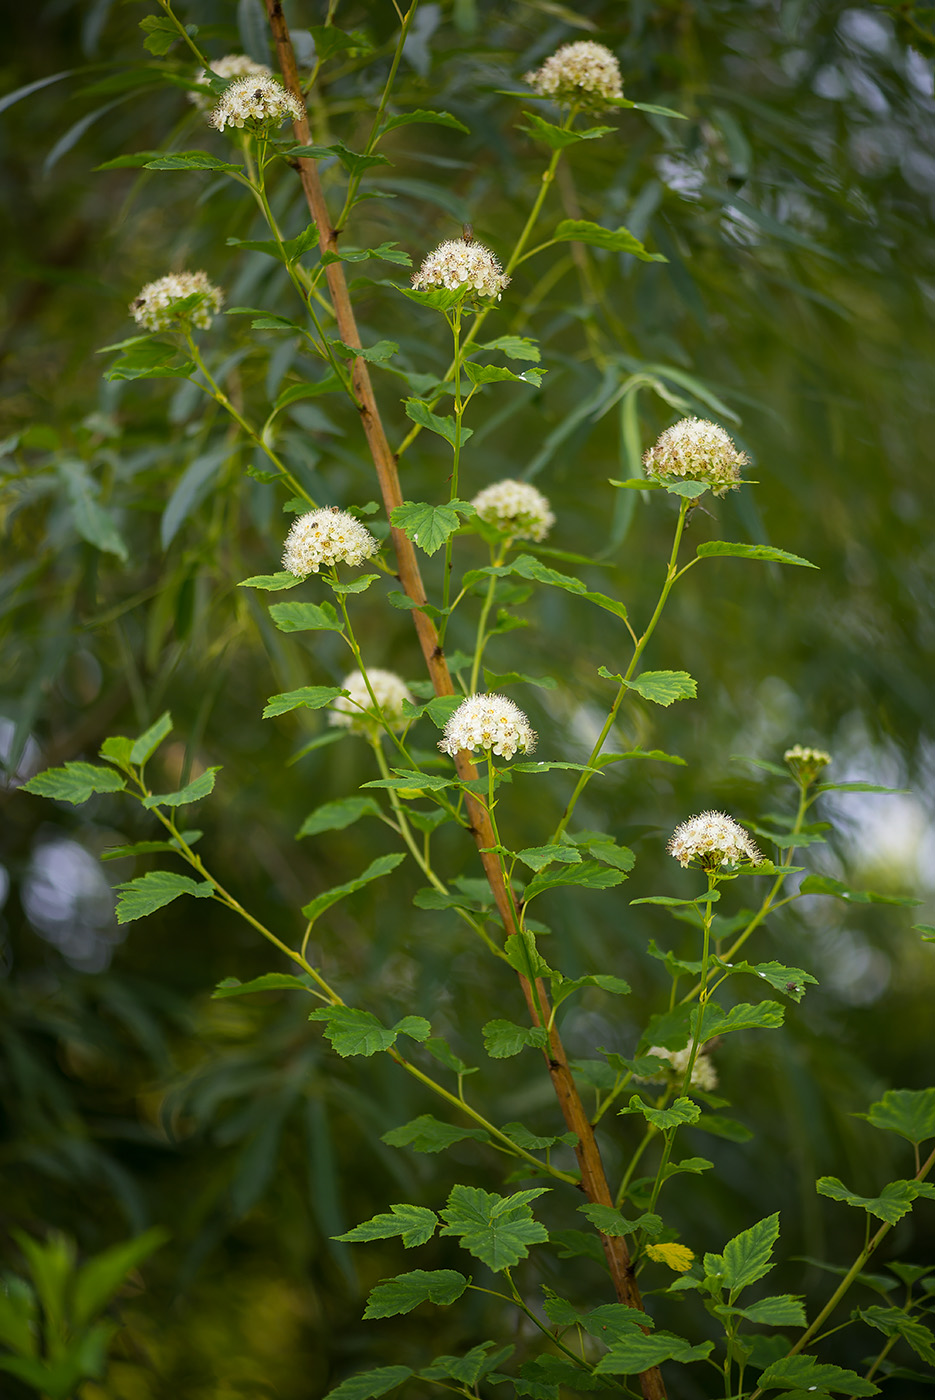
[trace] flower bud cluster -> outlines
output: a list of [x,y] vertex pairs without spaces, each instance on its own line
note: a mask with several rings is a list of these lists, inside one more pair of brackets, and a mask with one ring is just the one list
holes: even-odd
[[525,75],[524,80],[541,96],[548,97],[560,103],[576,103],[587,106],[592,111],[602,110],[603,105],[622,99],[623,91],[619,62],[611,50],[604,45],[588,40],[580,40],[562,46],[542,64],[540,68]]
[[[659,1046],[652,1046],[646,1053],[667,1062],[656,1074],[649,1076],[633,1076],[640,1082],[664,1082],[670,1079],[681,1081],[689,1062],[690,1045],[675,1053]],[[699,1050],[692,1069],[690,1086],[710,1093],[717,1087],[718,1081],[717,1071],[709,1055]]]
[[525,715],[512,701],[498,694],[476,694],[463,701],[450,717],[438,746],[441,751],[453,756],[462,751],[475,752],[478,748],[510,760],[518,750],[529,754],[535,749],[537,738]]
[[445,241],[426,257],[419,271],[412,276],[413,287],[418,290],[441,288],[452,290],[463,289],[498,298],[511,279],[503,274],[498,259],[484,245],[463,239]]
[[719,496],[741,484],[740,469],[750,461],[745,454],[736,449],[730,437],[718,424],[690,416],[680,420],[662,433],[654,446],[645,453],[643,460],[647,475],[665,481],[672,478],[703,482]]
[[[243,78],[267,78],[272,76],[270,68],[264,64],[259,64],[245,54],[229,54],[216,60],[210,64],[210,73],[224,80],[231,81]],[[188,95],[190,101],[202,110],[206,110],[215,99],[204,92],[190,91]],[[200,69],[194,78],[199,85],[205,83],[209,73],[204,69]]]
[[220,131],[229,126],[237,128],[250,127],[279,127],[287,118],[293,121],[301,120],[305,113],[302,104],[273,77],[260,75],[241,78],[228,88],[209,116],[209,123]]
[[515,539],[529,539],[539,542],[545,539],[555,521],[548,499],[534,487],[527,483],[505,478],[481,490],[471,502],[481,520]]
[[807,784],[812,782],[826,766],[831,763],[831,755],[824,751],[797,744],[784,752],[784,760],[789,766],[797,778]]
[[[358,669],[345,676],[340,686],[350,693],[348,697],[340,696],[335,699],[329,715],[330,725],[348,728],[357,733],[371,732],[379,722],[373,712],[373,700],[364,677]],[[368,669],[367,675],[384,723],[394,729],[402,729],[409,722],[403,714],[403,702],[413,703],[413,697],[403,680],[395,673],[378,668]]]
[[695,863],[702,869],[713,873],[722,867],[749,864],[754,866],[762,863],[764,858],[751,837],[739,824],[725,814],[714,811],[706,811],[683,822],[675,830],[667,846],[668,851],[685,868]]
[[[130,313],[138,324],[151,331],[163,331],[185,321],[203,330],[209,327],[213,317],[220,309],[223,299],[223,292],[211,283],[204,271],[170,274],[145,285],[129,307]],[[201,300],[181,310],[177,303],[197,294]]]
[[300,578],[305,578],[311,573],[317,573],[322,565],[331,566],[343,562],[355,567],[377,552],[379,545],[373,535],[349,513],[335,508],[325,508],[308,512],[295,520],[286,538],[282,561],[283,569]]

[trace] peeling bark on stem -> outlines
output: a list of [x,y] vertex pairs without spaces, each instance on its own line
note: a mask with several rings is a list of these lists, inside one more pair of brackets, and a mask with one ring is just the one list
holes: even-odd
[[[581,1186],[589,1201],[609,1206],[613,1203],[594,1133],[576,1087],[560,1037],[553,1026],[545,1058],[564,1121],[578,1139],[576,1153],[581,1173]],[[387,516],[403,502],[395,457],[386,438],[365,360],[358,357],[354,363],[353,386],[361,421],[376,470]],[[495,846],[494,836],[487,810],[469,794],[465,795],[472,831],[506,933],[518,933],[517,911],[512,893],[505,885],[497,855],[482,848]],[[419,641],[436,696],[456,693],[435,626],[423,612],[412,611]],[[298,159],[299,173],[309,210],[318,227],[321,252],[337,250],[337,240],[314,160]],[[618,1300],[641,1311],[643,1306],[624,1238],[600,1235]],[[359,347],[361,343],[341,262],[328,264],[326,276],[340,338],[348,346]],[[265,0],[285,86],[305,105],[291,41],[280,0]],[[401,530],[391,527],[400,583],[417,608],[427,601],[413,545]],[[539,1006],[548,1018],[549,1005],[544,984],[519,977],[533,1024],[541,1025]],[[644,1400],[665,1400],[666,1392],[658,1367],[639,1376]],[[477,778],[477,769],[466,751],[454,757],[458,776],[465,781]],[[312,143],[307,120],[303,117],[293,125],[297,141],[304,146]]]

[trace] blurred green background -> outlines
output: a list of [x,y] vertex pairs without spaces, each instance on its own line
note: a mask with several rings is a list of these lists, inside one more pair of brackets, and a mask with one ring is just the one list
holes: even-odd
[[[115,925],[111,886],[149,867],[97,859],[108,846],[153,835],[148,819],[107,796],[75,810],[15,791],[37,768],[93,755],[107,733],[137,733],[168,707],[177,727],[154,772],[168,782],[222,763],[216,794],[196,812],[206,860],[248,908],[294,939],[298,905],[393,846],[376,823],[296,842],[305,815],[374,776],[368,748],[352,738],[289,762],[325,725],[308,711],[262,722],[268,694],[339,678],[346,666],[333,636],[307,646],[277,633],[238,579],[275,570],[287,522],[273,488],[246,474],[254,454],[184,383],[104,383],[97,349],[132,333],[125,306],[144,283],[180,267],[204,268],[233,304],[296,312],[282,268],[227,241],[260,236],[253,208],[234,186],[203,175],[93,169],[126,151],[222,146],[174,80],[195,73],[181,46],[154,60],[137,25],[149,7],[56,0],[9,16],[1,89],[37,88],[2,113],[2,579],[0,1025],[0,1225],[7,1268],[22,1267],[10,1230],[66,1229],[90,1253],[155,1223],[172,1231],[123,1301],[117,1360],[87,1398],[319,1396],[350,1371],[526,1333],[479,1302],[387,1323],[359,1322],[367,1287],[405,1265],[394,1245],[352,1250],[329,1239],[397,1199],[438,1206],[453,1179],[499,1189],[500,1163],[469,1144],[432,1159],[383,1146],[379,1135],[433,1107],[388,1061],[338,1061],[289,996],[211,1002],[213,985],[277,966],[255,936],[216,907],[181,902],[128,929]],[[415,260],[467,221],[504,258],[524,223],[549,153],[521,130],[521,76],[564,41],[593,36],[619,54],[628,97],[681,110],[686,122],[628,112],[608,118],[613,134],[573,149],[542,216],[628,225],[666,264],[562,244],[521,266],[486,330],[536,335],[549,373],[540,393],[493,386],[475,407],[462,495],[505,475],[533,478],[559,517],[550,545],[596,559],[583,576],[646,620],[661,582],[674,516],[670,498],[616,491],[607,480],[639,474],[639,454],[681,410],[647,389],[628,419],[618,393],[642,369],[702,416],[717,416],[751,457],[754,486],[695,512],[689,538],[769,542],[813,560],[821,572],[720,559],[692,572],[676,593],[648,660],[696,676],[700,700],[662,711],[631,705],[611,747],[660,747],[687,762],[621,764],[589,789],[580,820],[635,848],[630,882],[613,892],[558,891],[539,912],[564,972],[613,971],[634,985],[625,1001],[590,992],[563,1023],[570,1054],[632,1050],[666,986],[646,942],[693,957],[693,931],[631,898],[694,888],[663,851],[671,827],[694,811],[720,806],[745,823],[789,806],[788,789],[734,755],[774,761],[795,741],[830,749],[833,776],[909,789],[905,796],[822,799],[835,829],[804,863],[856,885],[923,899],[918,918],[931,920],[935,878],[931,483],[935,163],[931,50],[910,12],[840,2],[458,1],[420,6],[393,101],[453,112],[471,134],[418,125],[394,132],[370,188],[394,195],[358,205],[347,237],[360,247],[395,239]],[[859,1242],[851,1212],[815,1197],[814,1176],[832,1172],[865,1193],[911,1169],[900,1150],[853,1116],[887,1088],[929,1084],[934,960],[906,909],[810,899],[761,934],[756,953],[807,969],[820,980],[780,1032],[739,1037],[718,1059],[723,1089],[750,1142],[685,1134],[718,1168],[668,1204],[685,1242],[700,1252],[780,1207],[785,1254],[848,1263]],[[449,916],[410,907],[421,877],[405,865],[392,884],[334,909],[315,952],[346,998],[391,1017],[418,1010],[480,1071],[471,1086],[506,1119],[557,1132],[550,1087],[534,1055],[503,1065],[482,1058],[479,1026],[493,1014],[521,1020],[518,992]],[[596,668],[623,669],[629,653],[617,622],[551,589],[515,606],[529,625],[493,641],[489,668],[555,676],[556,689],[511,688],[540,735],[539,756],[583,760],[613,693]],[[363,144],[396,41],[393,7],[342,0],[334,19],[358,44],[325,67],[309,108],[315,141]],[[337,398],[295,405],[279,442],[285,458],[318,500],[363,506],[378,495],[357,423]],[[314,369],[292,340],[229,317],[202,339],[231,396],[260,419],[268,396]],[[448,354],[444,325],[385,286],[404,271],[371,260],[351,285],[364,339],[395,339],[405,371],[442,374]],[[269,56],[258,3],[194,0],[178,9],[213,58],[234,50]],[[421,658],[406,614],[362,604],[356,612],[369,661],[421,680]],[[512,846],[545,841],[568,790],[556,774],[511,786],[506,829]],[[423,434],[401,461],[405,495],[434,501],[446,494],[447,458]],[[607,1296],[599,1268],[574,1259],[530,1276],[596,1302]],[[402,378],[377,371],[377,390],[394,446],[406,435]],[[290,235],[308,222],[294,177],[283,172],[273,202]],[[894,1231],[891,1258],[925,1258],[924,1208]],[[292,3],[286,8],[305,60],[325,5]],[[825,1296],[827,1274],[789,1262],[775,1286]],[[474,853],[443,833],[440,865],[477,876]],[[630,1141],[619,1123],[605,1137],[612,1176]],[[118,531],[102,550],[88,540],[100,506]],[[405,1267],[443,1267],[455,1256],[441,1241]],[[332,210],[344,191],[339,165],[324,173]],[[464,541],[459,566],[485,563],[479,541]],[[863,1354],[844,1336],[841,1365]],[[424,571],[437,588],[440,555]]]

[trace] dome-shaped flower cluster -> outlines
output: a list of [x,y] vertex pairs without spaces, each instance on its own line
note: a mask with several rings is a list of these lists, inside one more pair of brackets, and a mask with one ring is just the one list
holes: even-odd
[[[655,1074],[650,1076],[633,1076],[641,1082],[664,1082],[669,1079],[680,1081],[684,1075],[690,1056],[690,1046],[686,1046],[682,1051],[674,1052],[658,1046],[652,1046],[646,1053],[665,1061],[665,1065]],[[692,1069],[690,1086],[709,1092],[714,1090],[718,1083],[717,1071],[709,1055],[699,1050]]]
[[807,783],[814,781],[815,777],[832,761],[831,756],[828,752],[797,744],[784,752],[784,760],[798,778]]
[[412,276],[413,287],[418,290],[441,288],[452,290],[463,289],[498,298],[511,279],[503,274],[498,258],[483,245],[471,240],[459,239],[445,241],[426,257],[419,271]]
[[[138,324],[151,331],[163,331],[184,322],[206,330],[214,316],[220,309],[223,299],[223,292],[211,283],[203,270],[167,275],[144,286],[128,308]],[[187,307],[181,308],[177,304],[197,294],[200,300]]]
[[322,565],[330,566],[343,562],[355,567],[377,552],[379,545],[373,535],[349,513],[335,508],[325,508],[308,512],[295,520],[286,538],[282,562],[285,570],[300,578],[305,578],[311,573],[317,573]]
[[446,724],[443,737],[438,744],[439,749],[452,756],[464,750],[475,752],[478,748],[509,759],[517,752],[530,753],[535,749],[537,738],[525,715],[512,701],[498,694],[476,694],[466,699],[453,713]]
[[[264,64],[259,64],[245,54],[228,54],[210,63],[210,73],[226,81],[233,81],[243,78],[267,78],[272,76],[270,68]],[[213,96],[197,91],[189,91],[188,99],[202,110],[206,110],[214,100]],[[201,68],[195,76],[195,83],[204,84],[209,73]]]
[[481,520],[516,539],[530,539],[538,542],[545,539],[555,521],[549,502],[545,496],[530,484],[512,479],[504,479],[481,490],[471,502]]
[[302,104],[273,77],[260,75],[241,78],[229,87],[211,113],[209,119],[211,125],[222,131],[227,127],[279,127],[287,118],[298,122],[305,114]]
[[704,870],[714,872],[725,866],[756,865],[762,863],[764,858],[751,837],[739,824],[725,814],[714,811],[706,811],[683,822],[675,830],[666,849],[684,868],[696,863]]
[[[348,697],[340,696],[334,700],[329,716],[330,725],[349,728],[358,734],[372,730],[379,722],[373,711],[373,701],[362,672],[356,670],[345,676],[340,686],[350,693]],[[395,673],[378,668],[368,669],[367,675],[384,723],[394,729],[404,728],[408,721],[403,714],[403,701],[413,703],[413,697],[402,679]]]
[[602,110],[603,106],[624,97],[619,62],[611,50],[604,45],[588,40],[580,40],[562,46],[542,64],[540,68],[525,75],[524,80],[541,96],[548,97],[560,103],[577,103],[595,111]]
[[746,454],[736,449],[730,437],[718,424],[690,416],[680,420],[662,433],[654,446],[645,453],[643,460],[647,475],[664,481],[673,478],[703,482],[712,489],[715,495],[722,495],[729,489],[735,489],[741,484],[740,469],[749,462]]

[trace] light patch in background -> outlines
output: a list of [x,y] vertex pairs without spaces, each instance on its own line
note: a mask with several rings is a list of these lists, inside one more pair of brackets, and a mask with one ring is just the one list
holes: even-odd
[[27,738],[17,762],[13,764],[13,748],[17,727],[14,721],[6,716],[0,715],[0,783],[0,787],[10,788],[17,787],[34,775],[42,765],[42,756],[38,745],[31,734]]
[[70,965],[81,971],[101,972],[109,965],[114,945],[124,937],[114,918],[114,896],[97,860],[75,841],[58,835],[39,835],[23,884],[22,901],[29,922],[41,937],[55,946]]

